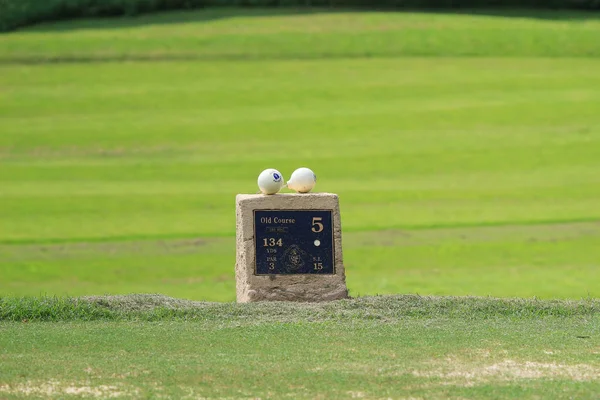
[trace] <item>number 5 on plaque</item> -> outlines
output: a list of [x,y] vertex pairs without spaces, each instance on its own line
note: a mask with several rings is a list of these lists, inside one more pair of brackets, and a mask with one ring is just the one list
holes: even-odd
[[313,217],[312,222],[312,232],[317,233],[319,233],[323,231],[324,230],[324,226],[323,225],[320,221],[324,220],[323,219],[322,217]]

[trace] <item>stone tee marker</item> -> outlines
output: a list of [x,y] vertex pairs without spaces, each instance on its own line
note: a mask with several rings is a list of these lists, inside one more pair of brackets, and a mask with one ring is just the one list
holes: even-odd
[[237,302],[241,303],[261,301],[296,301],[313,302],[337,300],[348,297],[342,256],[341,227],[338,195],[326,193],[308,193],[310,194],[240,195],[236,196],[236,282]]

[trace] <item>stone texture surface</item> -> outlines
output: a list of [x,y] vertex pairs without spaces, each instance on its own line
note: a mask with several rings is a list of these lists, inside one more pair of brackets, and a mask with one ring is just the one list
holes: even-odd
[[[329,193],[311,193],[307,194],[246,195],[242,194],[236,196],[236,286],[237,302],[241,303],[261,301],[288,301],[315,302],[336,300],[349,297],[345,280],[345,272],[343,264],[341,224],[338,195]],[[254,227],[253,211],[263,209],[273,210],[282,209],[317,209],[332,210],[335,253],[335,275],[280,275],[258,276],[254,274],[255,262]]]

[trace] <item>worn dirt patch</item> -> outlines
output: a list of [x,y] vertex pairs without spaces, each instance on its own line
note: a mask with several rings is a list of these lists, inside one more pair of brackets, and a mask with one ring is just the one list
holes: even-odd
[[108,398],[129,397],[134,396],[139,394],[137,389],[125,389],[110,385],[105,385],[91,386],[87,384],[79,384],[63,382],[56,380],[52,380],[44,382],[37,382],[29,381],[24,383],[12,384],[0,384],[0,394],[32,396],[53,397],[76,396],[84,398]]
[[436,367],[426,370],[416,370],[411,372],[414,377],[440,378],[443,384],[469,387],[492,382],[540,379],[567,379],[573,381],[590,381],[600,379],[600,366],[585,364],[576,364],[572,365],[556,363],[546,363],[531,361],[516,361],[508,359],[497,363],[486,365],[469,365],[453,360],[448,360],[448,365],[441,367]]

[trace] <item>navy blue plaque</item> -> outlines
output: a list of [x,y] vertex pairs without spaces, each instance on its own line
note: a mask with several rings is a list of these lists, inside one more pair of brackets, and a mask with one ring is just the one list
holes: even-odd
[[255,270],[255,275],[298,274],[335,274],[335,267],[332,210],[254,210],[255,250],[256,259]]

